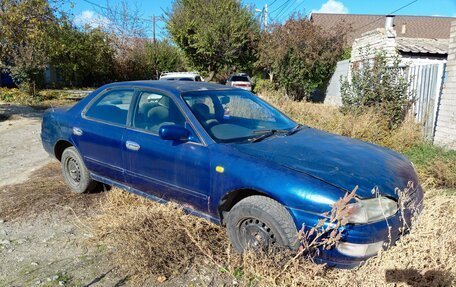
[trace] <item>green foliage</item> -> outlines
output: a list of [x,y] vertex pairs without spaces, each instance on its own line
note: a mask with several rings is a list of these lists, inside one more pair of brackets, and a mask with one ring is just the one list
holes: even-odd
[[31,94],[35,94],[35,88],[42,71],[49,60],[49,55],[57,22],[52,9],[47,0],[0,0],[0,9],[1,13],[0,22],[0,33],[1,37],[0,46],[0,61],[6,71],[10,73],[16,83],[26,91]]
[[[147,60],[149,69],[152,73],[149,75],[153,75],[154,68],[156,71],[156,75],[159,76],[162,72],[169,71],[187,71],[187,64],[184,56],[181,50],[176,46],[169,42],[166,38],[165,40],[156,41],[156,47],[154,50],[154,44],[149,42],[146,46],[148,58]],[[153,61],[155,56],[155,62]]]
[[51,51],[50,64],[57,69],[65,84],[81,86],[90,86],[102,84],[112,79],[114,63],[114,52],[111,46],[111,40],[109,36],[99,29],[95,29],[84,31],[80,31],[71,26],[66,20],[62,25],[58,27],[56,38],[59,41],[55,41]]
[[362,60],[353,66],[351,79],[342,79],[341,92],[343,105],[342,112],[361,112],[366,107],[375,107],[388,119],[390,128],[396,128],[404,120],[412,102],[412,93],[409,89],[409,81],[404,75],[404,70],[399,66],[400,62],[398,56],[388,59],[383,51],[376,54],[373,59],[369,58],[369,53],[365,50]]
[[284,25],[277,25],[273,26],[270,32],[265,31],[262,36],[259,46],[259,58],[257,63],[257,67],[264,69],[274,76],[273,78],[275,82],[286,90],[288,96],[294,100],[298,100],[309,99],[311,92],[318,88],[323,89],[327,84],[337,62],[343,53],[344,41],[344,27],[342,26],[336,30],[331,32],[325,31],[320,27],[315,25],[309,19],[298,16],[290,18]]
[[340,57],[340,60],[349,60],[351,57],[352,48],[350,47],[346,47],[345,49],[344,47],[343,53]]
[[448,150],[435,146],[430,143],[422,142],[423,143],[418,143],[403,153],[414,163],[421,178],[425,179],[424,184],[428,186],[440,188],[442,187],[451,188],[456,188],[456,151]]
[[34,97],[30,97],[28,93],[16,88],[0,88],[0,101],[10,103],[24,105],[29,105],[45,107],[61,105],[69,104],[74,102],[70,99],[73,95],[61,90],[42,90],[38,91]]
[[254,18],[253,12],[242,5],[241,1],[231,0],[176,0],[170,13],[167,28],[175,43],[183,50],[191,65],[198,69],[206,71],[209,75],[208,81],[212,79],[215,74],[224,69],[241,70],[248,70],[256,60],[256,50],[259,37],[259,24]]
[[272,91],[275,89],[275,84],[271,81],[267,79],[257,79],[255,85],[254,93],[259,93],[265,91],[265,92]]

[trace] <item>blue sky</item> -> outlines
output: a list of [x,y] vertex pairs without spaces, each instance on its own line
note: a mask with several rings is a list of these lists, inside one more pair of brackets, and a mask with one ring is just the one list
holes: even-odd
[[[307,14],[313,12],[338,13],[375,14],[386,14],[412,2],[408,7],[402,9],[394,14],[409,15],[448,16],[456,17],[456,0],[418,0],[415,2],[412,0],[271,0],[267,1],[261,0],[243,0],[243,3],[259,9],[263,8],[265,4],[269,5],[270,18],[281,22],[294,12],[299,12],[303,14]],[[67,8],[75,17],[77,24],[89,23],[106,22],[100,14],[100,8],[90,2],[103,6],[107,6],[107,0],[88,0],[88,2],[81,0],[71,0],[72,5],[68,4]],[[143,17],[148,19],[155,15],[159,16],[165,11],[171,8],[173,1],[169,0],[127,0],[130,5],[139,7]],[[158,23],[157,31],[159,36],[164,36],[164,23]],[[108,0],[111,5],[121,2],[119,0]]]

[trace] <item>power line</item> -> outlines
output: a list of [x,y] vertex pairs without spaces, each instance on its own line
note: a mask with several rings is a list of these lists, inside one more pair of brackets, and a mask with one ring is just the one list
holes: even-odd
[[272,1],[268,6],[270,7],[271,6],[276,2],[278,1],[276,0]]
[[[101,9],[107,11],[111,10],[110,8],[99,4],[89,0],[82,0],[85,2]],[[131,15],[128,15],[129,18],[135,20],[139,20],[144,22],[148,22],[152,23],[153,21],[150,19],[140,17],[136,17]],[[154,16],[156,17],[156,21],[162,21],[166,22],[164,17],[160,16]]]
[[290,0],[286,0],[285,2],[276,9],[270,12],[271,14],[274,13],[279,10],[288,3],[290,2]]
[[280,14],[276,16],[276,19],[280,21],[284,20],[281,18],[286,17],[288,11],[293,9],[290,9],[295,5],[298,0],[294,0],[292,4]]
[[[364,28],[373,24],[382,19],[384,19],[384,16],[380,16],[372,21],[354,30],[353,33],[358,31]],[[414,0],[414,1],[407,3],[409,4],[404,5],[397,9],[387,14],[388,15],[394,14],[395,13],[413,4],[419,0]]]
[[288,0],[286,1],[280,6],[278,8],[271,12],[271,14],[277,12],[275,11],[279,11],[275,17],[272,17],[270,18],[277,19],[290,3],[291,1],[292,0]]

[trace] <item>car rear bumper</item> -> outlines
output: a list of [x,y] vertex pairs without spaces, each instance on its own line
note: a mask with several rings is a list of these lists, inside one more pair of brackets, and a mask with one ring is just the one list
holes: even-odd
[[[399,238],[410,229],[413,217],[420,213],[423,207],[423,192],[420,185],[416,190],[413,198],[402,211],[398,211],[395,215],[384,220],[367,224],[349,224],[343,227],[342,237],[337,246],[329,250],[325,250],[321,249],[317,258],[315,258],[315,262],[329,265],[327,266],[347,269],[356,267],[361,265],[368,259],[376,255],[380,250],[384,250],[394,245]],[[297,222],[301,222],[300,227],[304,222],[306,226],[314,226],[317,218],[313,215],[307,213],[301,214],[295,210],[289,210],[294,215]],[[366,256],[359,255],[364,248]]]

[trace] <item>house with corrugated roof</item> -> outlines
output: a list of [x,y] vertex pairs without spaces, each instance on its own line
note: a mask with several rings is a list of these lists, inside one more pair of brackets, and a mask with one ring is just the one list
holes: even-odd
[[[389,15],[346,14],[345,14],[311,13],[310,20],[315,24],[329,31],[334,30],[334,28],[344,24],[348,29],[347,36],[347,45],[351,46],[355,39],[361,38],[364,33],[375,30],[379,28],[384,28],[385,24],[385,20]],[[450,32],[451,22],[456,20],[454,17],[415,16],[395,15],[393,23],[395,29],[397,33],[397,37],[408,38],[441,39],[450,39]]]
[[[325,104],[341,105],[340,86],[340,77],[350,77],[350,70],[364,59],[371,59],[380,51],[384,52],[388,58],[399,58],[403,69],[410,82],[410,89],[415,95],[414,99],[413,112],[417,121],[422,124],[425,135],[429,140],[434,140],[439,114],[442,107],[441,96],[443,87],[445,83],[445,72],[448,59],[456,56],[450,53],[450,39],[454,39],[455,35],[451,33],[452,21],[456,24],[456,18],[447,17],[409,16],[402,16],[386,15],[381,17],[369,15],[336,15],[332,18],[330,14],[318,14],[311,17],[316,24],[320,23],[324,29],[330,29],[339,23],[349,23],[352,28],[347,35],[347,44],[351,46],[351,59],[339,62],[326,92]],[[456,126],[456,118],[450,123]]]

